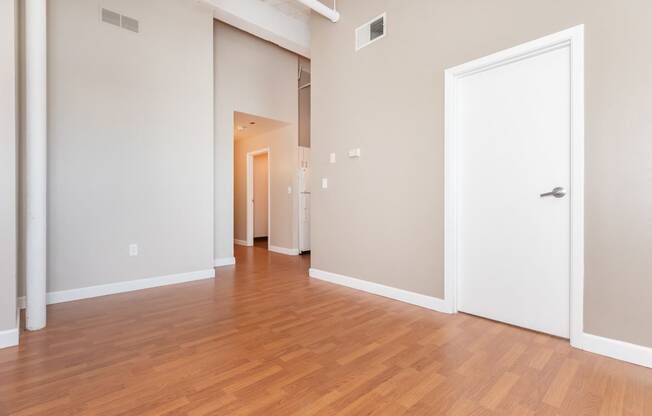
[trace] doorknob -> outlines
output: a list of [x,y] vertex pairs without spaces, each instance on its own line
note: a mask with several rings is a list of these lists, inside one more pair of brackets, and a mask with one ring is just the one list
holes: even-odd
[[566,190],[562,187],[556,187],[550,192],[540,194],[540,197],[544,197],[553,196],[556,198],[563,198],[566,194]]

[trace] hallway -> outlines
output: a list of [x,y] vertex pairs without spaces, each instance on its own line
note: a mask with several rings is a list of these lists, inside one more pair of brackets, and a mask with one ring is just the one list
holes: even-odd
[[267,250],[268,246],[268,237],[257,237],[255,238],[254,239],[254,246],[260,248]]
[[49,306],[49,326],[41,332],[22,332],[20,348],[0,351],[0,415],[357,415],[380,414],[396,416],[404,414],[439,415],[639,415],[652,414],[652,370],[573,349],[564,340],[465,315],[447,315],[308,278],[309,256],[283,256],[257,247],[235,247],[237,266],[218,268],[214,279]]

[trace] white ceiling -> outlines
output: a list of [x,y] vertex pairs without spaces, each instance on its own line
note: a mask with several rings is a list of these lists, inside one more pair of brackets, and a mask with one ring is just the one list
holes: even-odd
[[288,123],[272,119],[270,119],[242,112],[234,112],[234,139],[238,140],[250,138],[265,133],[275,130],[288,125]]
[[273,7],[279,11],[283,14],[289,17],[299,20],[303,22],[309,22],[311,12],[309,8],[295,0],[258,0],[269,5]]

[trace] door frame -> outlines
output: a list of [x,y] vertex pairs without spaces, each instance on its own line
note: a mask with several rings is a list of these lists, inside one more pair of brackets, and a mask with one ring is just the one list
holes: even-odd
[[564,47],[570,47],[571,89],[571,125],[570,138],[571,144],[570,191],[570,309],[570,339],[571,345],[581,348],[583,329],[584,273],[584,139],[584,25],[580,25],[446,70],[445,75],[445,255],[444,263],[445,287],[445,304],[448,311],[457,314],[458,266],[459,257],[458,210],[459,201],[458,176],[459,154],[457,146],[459,133],[456,126],[457,114],[457,97],[456,84],[459,79]]
[[247,171],[246,188],[246,242],[247,246],[254,246],[254,211],[255,209],[253,205],[254,193],[254,157],[267,154],[268,160],[267,172],[268,174],[268,187],[267,194],[268,198],[267,202],[268,222],[267,224],[268,228],[268,248],[271,244],[271,179],[271,152],[269,147],[252,151],[247,153],[246,166]]

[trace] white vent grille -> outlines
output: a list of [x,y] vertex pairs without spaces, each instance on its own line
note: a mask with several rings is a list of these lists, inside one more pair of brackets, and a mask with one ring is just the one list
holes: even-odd
[[101,21],[109,24],[117,26],[136,33],[139,33],[139,21],[135,19],[107,9],[103,8],[101,10]]
[[102,8],[101,11],[101,21],[107,23],[120,27],[121,23],[121,15],[118,13]]
[[385,37],[386,33],[386,14],[384,13],[356,29],[355,34],[356,46],[356,51],[361,49]]

